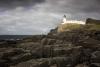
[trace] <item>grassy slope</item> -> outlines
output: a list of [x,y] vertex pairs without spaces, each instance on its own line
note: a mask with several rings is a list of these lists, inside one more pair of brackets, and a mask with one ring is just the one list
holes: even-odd
[[100,25],[92,25],[94,24],[90,25],[92,24],[88,25],[84,25],[72,23],[68,23],[68,24],[59,25],[58,28],[58,32],[61,32],[74,30],[80,29],[91,30],[95,30],[100,31]]
[[82,25],[73,23],[69,23],[67,24],[59,25],[58,30],[58,32],[70,31],[71,30],[79,29]]
[[89,30],[95,30],[100,31],[100,25],[89,25],[88,31]]

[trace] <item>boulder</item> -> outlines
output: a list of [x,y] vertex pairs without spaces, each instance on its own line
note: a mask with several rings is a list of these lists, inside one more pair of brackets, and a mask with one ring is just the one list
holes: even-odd
[[79,64],[74,67],[90,67],[88,65],[84,64]]
[[100,41],[98,40],[96,40],[92,38],[87,38],[89,39],[82,39],[84,40],[80,42],[77,44],[86,48],[91,48],[92,49],[99,48],[100,47],[99,43],[100,45]]
[[43,48],[37,48],[33,50],[31,50],[31,53],[34,59],[38,58],[42,58],[43,56]]
[[22,54],[14,56],[10,58],[11,64],[15,64],[25,61],[32,59],[32,54],[30,53],[24,53],[26,54]]
[[0,67],[9,67],[8,63],[7,65],[7,60],[0,59]]
[[48,59],[42,59],[44,58],[35,60],[34,59],[24,62],[20,63],[16,65],[15,65],[9,67],[49,67]]
[[48,39],[47,38],[43,38],[41,41],[41,45],[47,45]]
[[18,63],[20,64],[9,66],[12,67],[51,67],[55,65],[55,66],[60,67],[66,67],[66,64],[70,62],[70,59],[66,57],[56,57],[52,58],[44,58],[38,59],[34,59],[24,62]]
[[91,62],[90,67],[100,67],[100,63],[92,63]]
[[93,18],[89,18],[86,20],[86,24],[99,24],[100,26],[100,20],[92,19]]
[[73,48],[66,45],[47,45],[42,48],[43,57],[54,57],[66,55],[70,54]]
[[3,55],[2,58],[6,59],[16,55],[18,55],[26,52],[27,51],[21,48],[13,48],[8,50],[7,49],[4,53],[3,51]]
[[45,38],[41,40],[41,44],[44,45],[52,45],[57,42],[56,41],[55,39]]
[[71,63],[71,58],[69,57],[56,57],[52,59],[54,60],[56,65],[58,66],[56,67],[67,67],[65,66]]
[[94,63],[100,63],[100,51],[96,51],[92,53],[91,58],[91,62]]

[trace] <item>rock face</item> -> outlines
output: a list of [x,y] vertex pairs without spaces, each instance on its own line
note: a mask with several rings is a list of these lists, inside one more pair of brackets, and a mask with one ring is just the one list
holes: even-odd
[[100,20],[96,20],[91,18],[89,18],[86,20],[86,24],[99,24],[100,26]]
[[0,67],[100,67],[100,31],[92,30],[87,30],[87,28],[83,29],[79,29],[70,31],[67,31],[59,33],[57,32],[57,28],[52,30],[47,34],[49,35],[40,35],[34,36],[30,38],[26,38],[19,42],[13,41],[15,42],[9,41],[11,42],[5,41],[0,41]]

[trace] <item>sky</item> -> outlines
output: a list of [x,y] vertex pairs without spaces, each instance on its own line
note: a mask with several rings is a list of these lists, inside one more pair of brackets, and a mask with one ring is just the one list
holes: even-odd
[[88,18],[100,19],[100,0],[0,0],[0,35],[30,35],[45,34],[49,32],[51,28],[52,29],[54,28],[61,23],[61,20],[64,14],[66,15],[68,21],[69,20],[79,20],[84,21]]

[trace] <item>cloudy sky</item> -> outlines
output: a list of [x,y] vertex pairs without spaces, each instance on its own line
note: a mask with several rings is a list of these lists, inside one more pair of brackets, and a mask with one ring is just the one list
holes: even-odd
[[40,34],[44,34],[48,32],[49,32],[49,30],[56,27],[61,21],[63,15],[66,14],[68,20],[80,20],[85,21],[87,17],[91,18],[100,19],[100,0],[0,0],[0,35],[25,35]]

